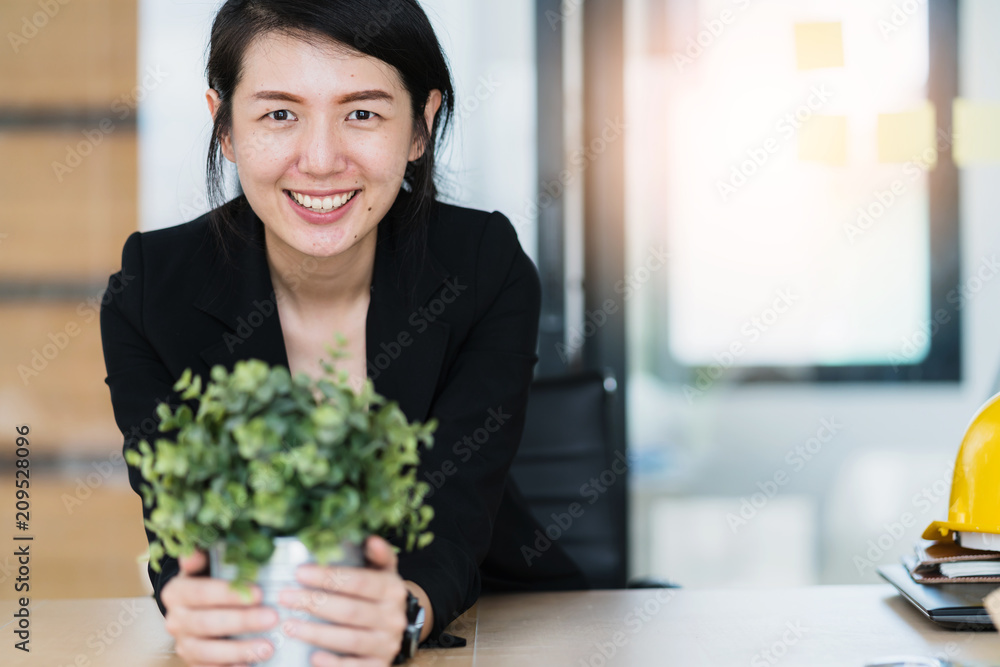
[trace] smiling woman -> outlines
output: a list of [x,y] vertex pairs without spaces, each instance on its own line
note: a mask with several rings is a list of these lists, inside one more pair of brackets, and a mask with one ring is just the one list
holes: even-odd
[[[124,244],[121,275],[136,276],[104,300],[101,321],[108,387],[126,451],[153,434],[146,426],[163,396],[181,403],[172,385],[187,367],[207,379],[211,367],[253,358],[319,377],[327,348],[338,331],[348,339],[346,371],[357,387],[370,378],[379,394],[397,402],[409,421],[438,420],[434,447],[421,450],[420,478],[446,468],[454,471],[432,496],[434,541],[421,551],[394,553],[392,535],[372,536],[367,543],[368,568],[355,568],[349,589],[326,587],[324,595],[284,599],[329,623],[299,623],[279,630],[320,647],[312,664],[331,664],[334,652],[358,657],[365,664],[389,664],[406,644],[401,638],[442,640],[446,626],[476,601],[484,580],[522,585],[545,578],[556,587],[585,586],[580,573],[557,546],[531,568],[492,564],[489,547],[499,514],[511,551],[530,541],[539,528],[506,476],[523,431],[526,401],[535,366],[541,288],[538,274],[506,216],[438,202],[433,159],[455,107],[450,71],[429,21],[415,0],[230,0],[221,7],[212,27],[206,99],[214,122],[206,167],[214,209],[190,222],[155,231],[133,233]],[[229,591],[227,582],[203,576],[206,555],[200,551],[188,558],[164,559],[162,572],[149,571],[155,595],[181,657],[192,664],[240,664],[268,656],[273,649],[266,639],[235,640],[227,637],[274,628],[278,614],[255,599],[248,608]],[[226,161],[235,165],[240,187],[238,197],[224,201]],[[406,628],[406,609],[416,601],[425,612],[422,629]],[[508,418],[482,442],[483,424],[498,410]],[[475,434],[477,446],[471,456],[459,458],[457,448]],[[142,478],[130,467],[132,489],[141,494]],[[322,589],[324,577],[300,582]],[[433,319],[414,319],[430,309]],[[343,580],[330,570],[324,580]],[[392,363],[373,363],[389,354]]]
[[[348,49],[271,31],[255,39],[244,55],[242,80],[232,96],[231,129],[219,139],[225,158],[240,165],[240,182],[249,204],[266,223],[268,246],[277,252],[279,274],[303,254],[324,258],[338,256],[336,264],[355,265],[361,255],[372,256],[375,228],[394,202],[408,164],[421,157],[424,143],[414,123],[424,123],[429,131],[441,103],[442,91],[435,89],[423,100],[421,114],[415,119],[411,112],[410,96],[399,75],[378,60]],[[322,292],[335,299],[360,293],[362,285],[346,284],[332,271]],[[239,160],[237,151],[248,145],[252,148],[267,147],[259,159]],[[213,116],[217,116],[223,100],[214,88],[207,93]],[[354,208],[358,214],[345,217]]]
[[[215,138],[224,157],[238,166],[240,184],[247,202],[262,222],[281,318],[293,325],[285,337],[292,369],[299,368],[317,377],[321,370],[315,362],[329,338],[329,330],[339,321],[353,343],[349,374],[357,387],[365,378],[364,350],[358,328],[348,323],[362,321],[369,296],[378,225],[396,200],[408,166],[423,157],[443,96],[440,89],[413,92],[426,101],[416,108],[399,72],[385,63],[339,43],[298,32],[270,30],[247,42],[239,84],[230,92],[209,89],[207,98],[216,128]],[[317,261],[309,280],[292,286],[287,278],[309,258]],[[226,80],[225,76],[213,77],[213,61],[209,61],[209,80]],[[323,318],[316,313],[327,313],[327,322],[314,326],[308,324]],[[439,85],[451,96],[447,75]],[[219,124],[229,117],[228,127]]]

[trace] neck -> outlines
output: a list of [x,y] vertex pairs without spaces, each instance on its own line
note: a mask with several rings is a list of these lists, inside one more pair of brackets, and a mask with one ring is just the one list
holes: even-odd
[[317,258],[302,253],[281,242],[265,228],[265,237],[268,263],[276,296],[281,295],[297,308],[315,308],[346,307],[370,297],[370,290],[373,279],[376,237],[376,228],[348,250],[333,257]]

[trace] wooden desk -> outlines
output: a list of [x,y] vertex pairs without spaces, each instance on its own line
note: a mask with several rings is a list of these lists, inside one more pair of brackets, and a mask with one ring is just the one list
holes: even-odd
[[[1000,636],[996,634],[944,631],[925,620],[888,586],[874,585],[761,590],[644,590],[525,594],[486,597],[453,624],[451,631],[468,639],[467,648],[421,650],[416,666],[566,665],[573,667],[617,665],[663,665],[725,667],[859,666],[873,658],[890,654],[936,655],[1000,666]],[[183,662],[172,653],[172,641],[151,598],[88,600],[37,600],[32,609],[32,654],[26,655],[12,649],[11,601],[0,602],[2,637],[0,664],[54,667],[182,667]]]

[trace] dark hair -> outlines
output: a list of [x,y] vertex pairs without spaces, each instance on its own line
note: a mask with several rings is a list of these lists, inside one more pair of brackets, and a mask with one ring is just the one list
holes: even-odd
[[[228,0],[220,9],[213,23],[206,71],[209,86],[218,93],[221,103],[216,114],[207,159],[207,193],[213,209],[209,219],[223,252],[228,256],[227,235],[243,236],[235,223],[236,213],[249,205],[241,188],[237,197],[227,203],[221,139],[232,127],[232,96],[242,76],[244,56],[253,41],[270,32],[276,32],[319,44],[329,41],[382,61],[395,68],[410,96],[415,134],[424,148],[422,156],[406,165],[403,182],[409,194],[397,208],[399,215],[389,236],[400,235],[409,250],[424,252],[430,211],[438,192],[435,183],[435,146],[443,143],[446,128],[454,115],[454,93],[448,64],[428,18],[416,0]],[[430,90],[441,90],[442,101],[429,132],[424,117],[424,109]]]

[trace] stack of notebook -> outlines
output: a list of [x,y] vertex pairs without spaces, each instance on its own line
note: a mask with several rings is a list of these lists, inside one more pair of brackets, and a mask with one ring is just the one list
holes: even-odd
[[917,543],[912,555],[902,557],[903,563],[916,583],[924,584],[965,583],[1000,583],[1000,551],[969,548],[949,539],[944,541]]

